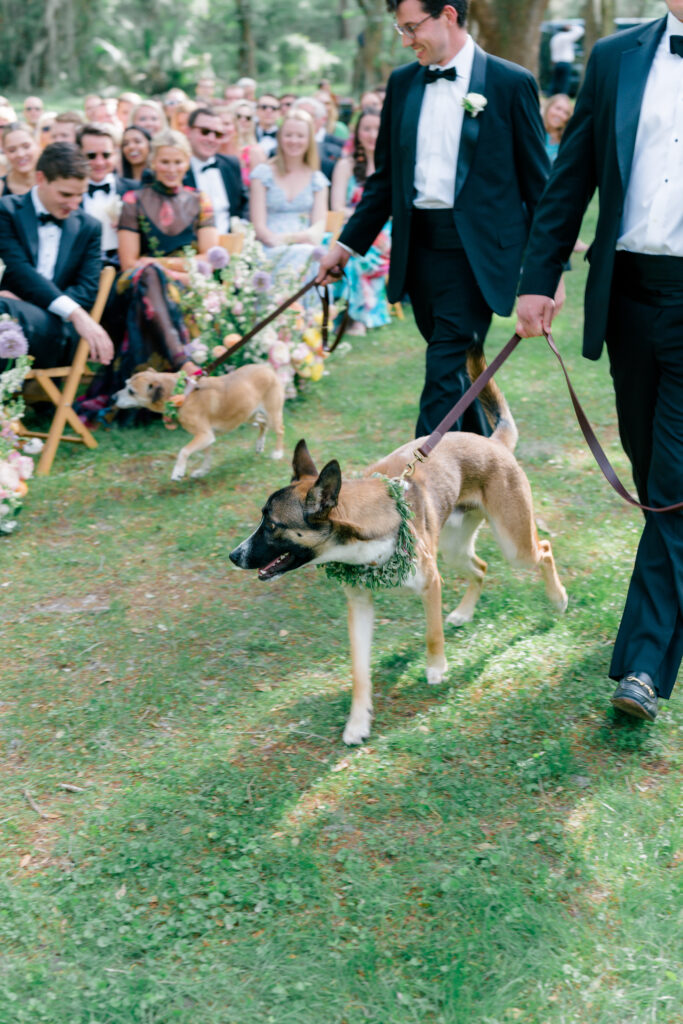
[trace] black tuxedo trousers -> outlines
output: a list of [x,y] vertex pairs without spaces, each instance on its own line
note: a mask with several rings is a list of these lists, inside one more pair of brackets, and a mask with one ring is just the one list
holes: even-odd
[[[679,285],[656,281],[639,286],[630,264],[644,264],[647,270],[663,258],[626,256],[621,266],[618,253],[608,321],[607,344],[615,391],[621,442],[632,464],[634,479],[641,503],[655,507],[673,504],[683,499],[683,260],[669,260],[669,267],[681,263]],[[610,676],[617,680],[630,671],[645,671],[650,675],[661,698],[670,696],[683,655],[683,511],[668,513],[647,513],[610,668]]]

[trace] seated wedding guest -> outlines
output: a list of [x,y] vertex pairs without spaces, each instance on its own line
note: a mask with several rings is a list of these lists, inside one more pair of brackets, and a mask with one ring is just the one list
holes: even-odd
[[255,130],[255,120],[254,105],[246,100],[240,100],[231,105],[231,110],[234,114],[237,130],[237,143],[238,153],[242,174],[242,179],[246,187],[249,187],[251,174],[254,168],[265,161],[265,156],[263,151],[256,141]]
[[236,82],[237,86],[243,89],[244,96],[252,105],[256,100],[256,95],[257,83],[252,77],[242,77]]
[[330,90],[322,89],[318,91],[315,98],[325,106],[327,118],[325,126],[327,134],[341,141],[342,145],[349,137],[350,133],[348,127],[339,120],[339,109],[336,97]]
[[132,109],[129,119],[129,125],[143,128],[149,133],[152,138],[163,129],[168,127],[165,115],[161,106],[156,101],[144,99]]
[[118,267],[118,226],[120,202],[116,200],[138,185],[131,179],[124,178],[116,173],[118,151],[114,141],[112,126],[100,124],[87,124],[80,129],[77,141],[89,164],[89,172],[86,191],[83,197],[83,209],[100,223],[102,233],[101,238],[103,262]]
[[239,100],[245,99],[245,91],[240,85],[229,85],[225,87],[223,96],[226,102],[231,103],[235,102]]
[[36,128],[36,140],[41,151],[51,142],[51,132],[57,115],[55,111],[47,111],[42,114],[39,119]]
[[280,111],[280,118],[284,117],[290,110],[297,98],[296,94],[288,93],[284,93],[279,97]]
[[267,158],[272,156],[277,146],[277,135],[280,104],[276,96],[270,93],[263,93],[257,101],[256,112],[257,121],[255,125],[255,131],[256,139]]
[[42,99],[36,96],[30,96],[25,99],[23,106],[23,110],[24,120],[30,128],[37,132],[38,122],[44,111],[44,105]]
[[84,124],[83,119],[77,111],[68,111],[57,114],[50,130],[50,142],[64,142],[75,143],[78,130]]
[[[363,335],[368,328],[387,325],[390,321],[386,290],[386,277],[389,268],[390,250],[390,227],[389,222],[364,256],[352,256],[345,266],[345,280],[335,285],[335,296],[348,296],[348,314],[353,322],[346,332],[355,335]],[[356,124],[352,138],[352,153],[340,158],[334,169],[331,192],[331,209],[345,212],[348,219],[360,200],[366,181],[374,172],[375,147],[380,123],[380,112],[376,109],[369,109],[362,112]]]
[[122,136],[121,149],[121,166],[123,177],[138,182],[150,176],[149,163],[151,148],[151,135],[143,128],[132,126],[125,129]]
[[86,185],[88,162],[75,144],[56,143],[45,148],[37,163],[35,186],[25,195],[3,197],[0,201],[0,257],[6,264],[0,295],[0,313],[7,313],[20,322],[28,340],[35,367],[51,367],[70,362],[79,337],[84,337],[90,345],[90,359],[107,364],[113,356],[113,346],[106,332],[88,313],[97,295],[100,272],[100,225],[79,208]]
[[104,110],[104,102],[102,97],[98,94],[88,94],[84,99],[84,107],[85,119],[87,123],[97,122],[102,117]]
[[187,94],[181,88],[171,88],[165,95],[162,101],[162,107],[167,118],[169,126],[173,127],[172,120],[173,114],[178,105],[188,100]]
[[184,346],[190,341],[177,301],[178,287],[187,284],[184,249],[192,245],[201,256],[219,242],[209,201],[202,193],[183,186],[183,179],[190,165],[191,152],[188,139],[181,133],[166,128],[152,140],[151,167],[155,177],[152,183],[124,195],[119,225],[119,254],[122,271],[119,286],[120,293],[126,292],[130,301],[127,318],[127,336],[122,347],[119,377],[122,382],[138,367],[150,363],[191,371],[196,368],[187,358]]
[[116,112],[116,117],[122,131],[125,129],[129,122],[130,115],[134,107],[140,104],[142,99],[137,93],[131,92],[122,92],[117,99]]
[[343,141],[328,133],[326,129],[327,113],[325,106],[313,97],[300,97],[293,105],[292,110],[302,109],[306,111],[314,121],[315,140],[318,148],[320,167],[327,178],[331,180],[334,165],[341,155],[343,146]]
[[212,109],[219,118],[221,122],[222,130],[222,136],[218,151],[221,155],[233,157],[237,158],[239,163],[239,153],[236,118],[230,104],[215,104]]
[[319,161],[312,119],[304,110],[293,109],[283,120],[278,133],[278,148],[274,157],[253,169],[250,193],[250,213],[256,236],[276,262],[276,271],[282,269],[304,271],[310,262],[314,247],[321,241],[328,205],[328,181],[319,169]]
[[17,118],[15,110],[9,103],[5,104],[0,104],[0,129],[17,122]]
[[170,117],[169,126],[174,130],[182,132],[186,134],[188,125],[189,117],[193,110],[197,109],[198,104],[194,100],[186,99],[174,107]]
[[195,97],[197,102],[203,105],[210,104],[214,97],[216,85],[216,80],[213,74],[209,73],[205,73],[198,79],[195,90]]
[[3,128],[1,134],[2,148],[8,162],[8,170],[5,176],[0,179],[0,195],[23,195],[30,191],[35,183],[35,170],[40,151],[37,143],[29,127],[23,124],[15,123]]
[[[542,106],[542,116],[545,133],[545,148],[552,165],[557,157],[562,137],[573,112],[573,106],[569,95],[558,93],[548,98]],[[578,238],[572,250],[577,253],[584,253],[588,248],[588,244]],[[567,263],[565,269],[571,270],[571,264]]]
[[247,218],[248,212],[248,195],[242,181],[240,163],[236,157],[219,155],[218,149],[223,136],[223,124],[220,117],[211,109],[199,107],[190,115],[187,135],[191,149],[190,166],[183,180],[184,185],[197,189],[208,196],[212,206],[215,225],[219,235],[230,231],[230,218],[234,216]]

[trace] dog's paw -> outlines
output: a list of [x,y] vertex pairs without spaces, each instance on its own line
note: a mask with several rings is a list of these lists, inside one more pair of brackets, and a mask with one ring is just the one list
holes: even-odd
[[552,601],[554,607],[555,607],[559,614],[563,614],[566,612],[568,605],[568,596],[566,591],[564,587],[562,587],[562,591],[560,597]]
[[447,616],[445,621],[450,625],[456,627],[462,626],[471,621],[472,617],[472,613],[464,613],[457,608]]
[[444,681],[448,668],[447,664],[444,662],[443,666],[440,668],[436,666],[427,666],[426,678],[428,685],[439,685]]
[[284,456],[284,452],[281,450],[277,450],[272,452],[271,457],[274,460],[281,460]]
[[206,476],[209,471],[208,467],[201,467],[196,469],[190,474],[192,478],[200,478]]
[[265,446],[265,442],[264,438],[259,438],[256,442],[255,447],[255,451],[259,454],[263,453]]
[[184,471],[175,467],[171,475],[171,480],[177,482],[184,478]]
[[343,735],[343,742],[347,745],[357,745],[362,743],[365,739],[369,738],[371,730],[371,715],[368,711],[355,714],[355,713],[350,716],[346,724]]

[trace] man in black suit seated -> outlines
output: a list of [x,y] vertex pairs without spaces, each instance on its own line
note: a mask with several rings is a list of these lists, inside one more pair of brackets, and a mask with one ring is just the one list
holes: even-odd
[[113,265],[119,268],[118,249],[118,215],[120,208],[120,198],[126,191],[139,188],[139,183],[131,179],[124,178],[115,172],[117,157],[117,149],[112,132],[107,125],[87,124],[80,129],[77,136],[77,143],[89,162],[90,169],[82,204],[85,212],[100,222],[102,233],[102,251],[103,263]]
[[[375,152],[375,173],[367,180],[361,201],[335,244],[321,262],[321,275],[345,264],[351,251],[365,254],[390,215],[392,219],[392,249],[387,295],[392,303],[409,293],[418,328],[427,342],[425,379],[416,431],[418,437],[431,433],[467,388],[466,352],[475,339],[484,342],[493,312],[507,317],[513,309],[522,258],[533,211],[543,191],[549,170],[536,83],[527,70],[484,52],[466,31],[468,0],[387,0],[404,47],[412,47],[417,60],[394,71],[389,79]],[[488,425],[476,402],[454,427],[488,435]]]
[[277,97],[271,93],[263,93],[259,98],[257,104],[257,123],[255,127],[256,138],[267,158],[271,157],[277,148],[278,123],[280,110],[280,103]]
[[188,121],[188,137],[192,152],[190,166],[184,178],[184,184],[203,192],[211,199],[218,234],[228,233],[230,229],[230,217],[248,218],[248,194],[242,182],[240,165],[237,158],[219,154],[218,150],[223,134],[222,121],[209,107],[201,107],[191,112]]
[[0,313],[7,313],[21,323],[28,340],[35,367],[50,367],[70,363],[78,336],[88,340],[91,360],[106,364],[113,358],[113,346],[108,334],[87,312],[97,296],[101,266],[101,232],[99,223],[79,208],[85,191],[89,170],[88,161],[76,145],[56,142],[46,147],[38,160],[35,186],[25,195],[0,198],[0,257],[6,265],[0,293]]

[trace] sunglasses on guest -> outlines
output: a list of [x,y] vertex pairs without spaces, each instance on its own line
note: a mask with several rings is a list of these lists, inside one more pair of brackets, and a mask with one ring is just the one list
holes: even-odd
[[106,152],[102,153],[92,152],[87,152],[84,154],[88,160],[91,161],[95,159],[99,156],[105,159],[110,159],[114,156],[114,152]]
[[193,127],[204,137],[208,137],[211,135],[215,136],[215,138],[219,140],[224,137],[224,132],[216,130],[211,128],[199,126],[194,125]]
[[269,110],[275,112],[279,111],[280,108],[279,105],[275,105],[263,103],[259,103],[257,106],[257,110]]
[[253,116],[249,114],[242,113],[238,113],[235,118],[242,120],[251,121],[253,120]]

